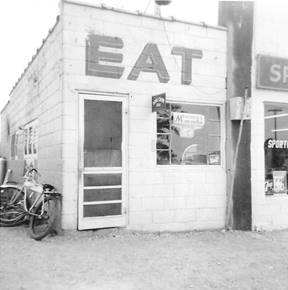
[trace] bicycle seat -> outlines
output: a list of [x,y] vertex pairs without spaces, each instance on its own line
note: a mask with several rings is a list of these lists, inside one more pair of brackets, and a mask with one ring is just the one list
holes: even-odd
[[43,184],[43,190],[46,191],[51,191],[55,190],[55,187],[49,184]]

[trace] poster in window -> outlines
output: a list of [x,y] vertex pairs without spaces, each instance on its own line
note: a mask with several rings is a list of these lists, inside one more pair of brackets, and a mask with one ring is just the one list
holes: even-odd
[[287,186],[286,171],[274,171],[272,172],[273,176],[273,189],[274,193],[286,193],[287,191]]
[[177,112],[172,112],[172,124],[178,129],[179,135],[180,137],[185,138],[193,138],[196,130],[202,129],[205,123],[205,116],[200,114],[196,114]]
[[265,194],[267,195],[271,195],[275,194],[273,192],[273,180],[271,179],[266,179],[265,182]]
[[166,95],[164,92],[163,94],[159,94],[159,95],[152,96],[152,112],[160,112],[165,110],[166,108]]
[[210,152],[208,155],[208,164],[211,165],[219,165],[220,163],[220,151],[213,151],[215,152]]

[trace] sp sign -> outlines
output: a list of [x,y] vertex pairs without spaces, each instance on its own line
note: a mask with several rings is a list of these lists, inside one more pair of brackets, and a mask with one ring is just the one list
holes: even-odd
[[262,55],[259,55],[257,59],[257,77],[256,84],[257,88],[276,90],[288,91],[288,59],[286,58],[274,57]]

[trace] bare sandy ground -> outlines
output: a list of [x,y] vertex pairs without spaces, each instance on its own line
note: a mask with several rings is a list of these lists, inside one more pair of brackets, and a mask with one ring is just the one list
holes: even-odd
[[282,231],[265,233],[247,232],[223,232],[219,231],[207,232],[175,233],[167,233],[157,234],[132,232],[118,229],[80,232],[66,232],[60,236],[48,237],[40,242],[35,241],[29,238],[25,226],[15,228],[0,228],[0,290],[27,289],[99,289],[103,290],[166,289],[262,289],[288,289],[288,231]]

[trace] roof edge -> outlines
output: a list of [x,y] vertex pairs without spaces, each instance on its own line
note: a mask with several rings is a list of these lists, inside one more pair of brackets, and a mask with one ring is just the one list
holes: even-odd
[[207,24],[204,22],[192,22],[174,18],[175,17],[167,17],[157,16],[140,12],[141,11],[136,11],[136,12],[124,10],[123,9],[110,7],[103,4],[100,5],[94,4],[89,3],[84,1],[70,0],[63,0],[63,3],[82,6],[89,7],[97,9],[107,10],[121,13],[136,16],[140,16],[153,19],[165,21],[170,22],[175,22],[197,26],[202,27],[214,29],[216,30],[227,31],[227,28],[222,26],[211,25]]
[[56,27],[60,21],[60,16],[59,14],[56,18],[56,22],[55,23],[51,29],[50,28],[47,35],[42,41],[41,47],[37,48],[36,52],[32,57],[30,61],[29,61],[21,75],[15,83],[12,88],[9,94],[10,97],[14,90],[15,89],[22,79],[27,70],[29,69],[35,59],[39,54],[41,50],[50,36],[54,31]]
[[9,100],[8,100],[0,112],[0,114],[4,114],[3,113],[7,108],[10,102]]

